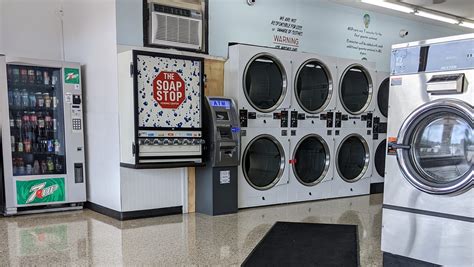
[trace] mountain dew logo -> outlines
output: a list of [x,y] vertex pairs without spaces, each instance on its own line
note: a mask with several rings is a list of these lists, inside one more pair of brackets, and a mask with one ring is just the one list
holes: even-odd
[[65,195],[64,178],[54,178],[50,179],[39,180],[25,181],[16,181],[17,189],[17,203],[21,205],[26,204],[44,203],[53,202],[58,202],[65,201]]
[[79,69],[67,68],[65,68],[64,71],[65,78],[65,83],[74,84],[79,84],[80,77],[79,76]]

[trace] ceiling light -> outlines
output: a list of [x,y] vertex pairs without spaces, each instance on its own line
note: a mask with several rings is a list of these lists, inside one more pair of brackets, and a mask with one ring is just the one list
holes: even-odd
[[462,22],[458,25],[469,28],[474,29],[474,23],[465,21]]
[[374,5],[390,9],[406,13],[412,13],[416,11],[412,8],[405,6],[379,0],[361,0],[361,2],[368,4]]
[[428,12],[417,10],[419,11],[416,11],[415,15],[427,18],[444,22],[453,24],[457,24],[460,22],[456,19],[452,18],[436,14]]

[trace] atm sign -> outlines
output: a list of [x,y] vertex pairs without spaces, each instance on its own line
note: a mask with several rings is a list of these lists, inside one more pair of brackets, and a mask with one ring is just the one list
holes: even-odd
[[154,98],[162,108],[167,109],[175,109],[179,107],[183,102],[185,98],[185,83],[178,72],[171,72],[161,71],[153,81],[153,90]]

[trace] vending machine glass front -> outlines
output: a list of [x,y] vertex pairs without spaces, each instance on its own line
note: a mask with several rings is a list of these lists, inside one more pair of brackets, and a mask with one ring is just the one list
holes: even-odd
[[62,78],[62,69],[54,68],[7,64],[7,71],[10,134],[12,157],[13,176],[45,175],[66,174],[65,138]]

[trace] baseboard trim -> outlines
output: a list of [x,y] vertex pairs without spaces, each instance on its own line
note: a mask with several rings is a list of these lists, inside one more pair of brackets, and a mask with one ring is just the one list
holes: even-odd
[[382,182],[380,183],[374,183],[370,185],[370,194],[376,194],[383,193],[384,191],[384,183]]
[[168,207],[164,208],[143,210],[136,211],[120,212],[100,205],[90,202],[86,202],[85,207],[92,210],[102,214],[116,219],[121,221],[128,220],[144,218],[163,216],[169,215],[182,214],[182,206]]
[[383,266],[390,267],[403,267],[407,266],[416,267],[437,267],[441,265],[439,265],[419,260],[406,257],[389,253],[385,252],[383,252]]

